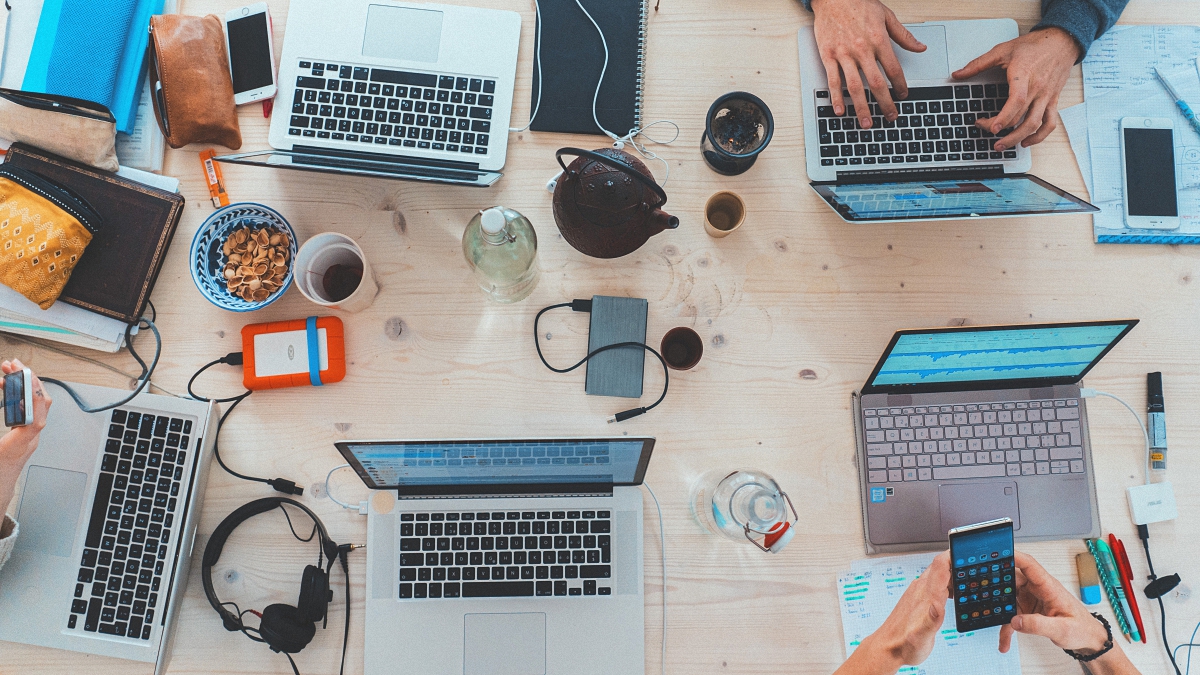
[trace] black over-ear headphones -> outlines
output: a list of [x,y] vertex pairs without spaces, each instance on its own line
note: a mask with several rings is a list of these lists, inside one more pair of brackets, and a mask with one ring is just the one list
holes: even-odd
[[[296,501],[286,498],[268,497],[247,503],[230,514],[214,531],[205,549],[202,562],[202,576],[204,591],[210,603],[220,616],[226,630],[243,632],[251,639],[265,643],[274,651],[292,655],[302,650],[315,636],[315,623],[326,619],[326,611],[333,594],[329,587],[329,572],[342,551],[338,544],[330,539],[323,524],[313,511]],[[220,557],[223,547],[233,530],[249,518],[276,508],[282,509],[285,504],[301,509],[313,520],[320,545],[317,565],[307,565],[303,573],[299,598],[296,606],[279,603],[267,606],[263,611],[258,629],[244,625],[241,610],[236,614],[226,609],[226,604],[238,608],[233,602],[222,603],[216,595],[212,579],[212,568]],[[328,560],[325,570],[321,568],[322,557]]]

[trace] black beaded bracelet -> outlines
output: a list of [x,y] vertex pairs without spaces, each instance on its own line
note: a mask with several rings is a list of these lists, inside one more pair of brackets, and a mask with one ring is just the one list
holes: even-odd
[[1083,662],[1090,662],[1105,654],[1112,649],[1114,645],[1112,637],[1111,627],[1107,620],[1101,615],[1093,612],[1092,616],[1096,618],[1104,627],[1106,631],[1106,639],[1101,649],[1098,651],[1088,655],[1082,655],[1075,651],[1068,649],[1064,649],[1064,652],[1076,660]]

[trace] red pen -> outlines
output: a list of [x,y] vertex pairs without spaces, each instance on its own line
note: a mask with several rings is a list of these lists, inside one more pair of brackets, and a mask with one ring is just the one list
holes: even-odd
[[1109,537],[1110,546],[1116,554],[1116,559],[1121,578],[1122,584],[1143,643],[1146,643],[1146,634],[1132,585],[1132,570],[1126,550],[1122,542],[1110,532]]

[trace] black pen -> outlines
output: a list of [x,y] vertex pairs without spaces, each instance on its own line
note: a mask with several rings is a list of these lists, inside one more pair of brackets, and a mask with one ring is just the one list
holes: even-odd
[[1165,421],[1165,410],[1161,372],[1147,373],[1148,419],[1148,430],[1150,442],[1150,449],[1151,469],[1158,471],[1166,471],[1166,461],[1167,443]]

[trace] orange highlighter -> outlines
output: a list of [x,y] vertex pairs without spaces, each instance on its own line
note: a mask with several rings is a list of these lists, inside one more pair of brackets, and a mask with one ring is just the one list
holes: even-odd
[[1122,583],[1140,635],[1142,643],[1146,644],[1146,634],[1132,585],[1133,577],[1130,563],[1123,542],[1116,538],[1114,534],[1110,533],[1109,538],[1110,545],[1114,552]]
[[200,159],[213,206],[218,208],[229,205],[229,199],[224,187],[222,175],[218,163],[214,160],[215,150],[209,149],[198,154]]

